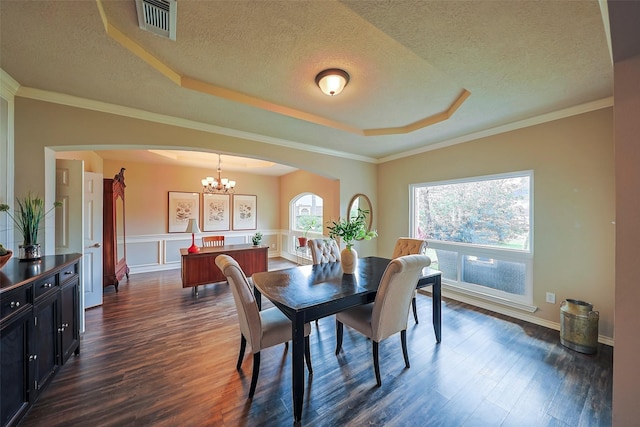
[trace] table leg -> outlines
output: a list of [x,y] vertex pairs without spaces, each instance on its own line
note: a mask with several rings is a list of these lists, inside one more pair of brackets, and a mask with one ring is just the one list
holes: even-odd
[[304,328],[304,320],[302,314],[297,314],[292,322],[292,339],[293,343],[292,358],[292,385],[294,416],[294,421],[299,422],[301,418],[304,395],[304,355],[305,351]]
[[432,287],[433,291],[432,293],[433,317],[433,324],[437,343],[441,343],[441,278],[437,277]]

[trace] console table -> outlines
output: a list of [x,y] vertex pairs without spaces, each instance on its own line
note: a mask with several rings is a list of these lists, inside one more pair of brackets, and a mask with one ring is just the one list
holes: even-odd
[[235,259],[248,277],[255,273],[260,272],[268,271],[268,246],[254,246],[250,244],[239,244],[235,245],[227,245],[219,247],[201,247],[199,253],[189,253],[186,248],[180,249],[181,256],[182,280],[182,288],[193,287],[194,291],[194,295],[198,296],[197,286],[219,282],[226,281],[226,278],[215,264],[215,259],[218,255],[223,254],[229,255]]
[[43,256],[39,261],[21,262],[17,259],[11,259],[0,271],[0,326],[1,380],[0,387],[2,391],[0,425],[4,427],[16,425],[50,382],[59,367],[65,363],[72,353],[79,354],[80,345],[79,324],[80,307],[79,264],[80,254]]

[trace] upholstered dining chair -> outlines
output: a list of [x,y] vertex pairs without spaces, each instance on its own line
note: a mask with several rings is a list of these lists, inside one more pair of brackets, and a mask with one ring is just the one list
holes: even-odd
[[[321,239],[309,239],[307,242],[307,246],[311,252],[312,262],[314,265],[332,262],[340,262],[341,260],[340,250],[337,242],[333,239],[323,238]],[[316,319],[316,326],[318,323],[318,319]]]
[[333,239],[324,239],[310,239],[307,241],[307,245],[311,253],[313,265],[331,262],[340,262],[341,260],[340,250],[337,242]]
[[[402,256],[414,254],[424,254],[428,243],[426,240],[403,237],[397,238],[397,240],[392,257],[394,259]],[[418,323],[416,298],[417,290],[415,290],[412,300],[412,306],[415,323]]]
[[203,247],[219,247],[224,246],[224,242],[225,238],[224,236],[203,236],[202,239]]
[[398,332],[401,332],[401,343],[406,367],[410,368],[406,340],[406,331],[410,304],[412,296],[422,269],[431,263],[430,258],[425,255],[407,255],[392,260],[387,267],[381,279],[374,303],[354,307],[336,314],[336,333],[337,337],[336,356],[340,352],[342,345],[344,323],[372,340],[373,350],[373,361],[377,386],[381,386],[378,349],[381,341]]
[[[235,259],[227,255],[220,255],[216,257],[215,262],[227,279],[232,291],[239,319],[241,335],[240,351],[236,367],[240,371],[245,351],[247,340],[249,342],[253,356],[253,371],[249,395],[249,399],[253,398],[259,373],[260,363],[260,350],[282,343],[287,343],[292,339],[292,327],[291,322],[280,310],[275,307],[260,311],[256,302],[252,288],[243,271]],[[305,344],[305,357],[309,374],[312,374],[309,343],[310,326],[307,322],[304,326]]]

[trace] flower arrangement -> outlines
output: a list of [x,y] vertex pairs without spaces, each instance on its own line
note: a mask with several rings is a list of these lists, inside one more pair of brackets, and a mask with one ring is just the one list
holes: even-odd
[[358,209],[355,217],[340,219],[337,222],[333,220],[331,225],[327,227],[329,231],[329,236],[332,238],[340,237],[345,242],[347,249],[351,250],[355,240],[370,240],[378,235],[375,230],[368,231],[366,228],[366,215],[370,212],[367,210]]
[[38,233],[40,229],[40,222],[54,209],[63,205],[61,202],[55,202],[51,209],[45,211],[43,199],[29,192],[28,195],[22,199],[16,198],[18,207],[13,215],[10,211],[10,206],[6,204],[0,204],[0,212],[6,212],[13,221],[16,227],[23,236],[23,246],[38,245]]
[[263,235],[261,232],[256,232],[252,237],[252,241],[254,246],[256,246],[260,245]]

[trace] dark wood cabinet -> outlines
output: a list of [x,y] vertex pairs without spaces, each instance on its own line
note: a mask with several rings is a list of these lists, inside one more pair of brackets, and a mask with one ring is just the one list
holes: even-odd
[[182,284],[183,288],[190,287],[194,287],[194,293],[197,293],[197,286],[224,281],[226,281],[226,277],[222,273],[215,263],[215,259],[218,255],[223,254],[229,255],[235,259],[248,277],[257,272],[268,271],[268,246],[253,246],[249,244],[239,244],[237,245],[228,245],[217,247],[202,247],[198,253],[189,253],[187,248],[180,249],[181,257],[181,266]]
[[46,256],[37,262],[22,262],[12,259],[0,272],[0,360],[1,364],[0,387],[2,394],[0,409],[0,426],[15,426],[50,382],[58,370],[67,360],[72,353],[79,354],[80,345],[79,336],[79,285],[78,266],[80,254]]
[[126,260],[125,207],[125,189],[124,174],[125,168],[121,168],[120,172],[115,175],[113,179],[104,179],[103,188],[104,199],[103,202],[103,287],[114,286],[117,293],[119,283],[125,275],[129,279],[129,269]]

